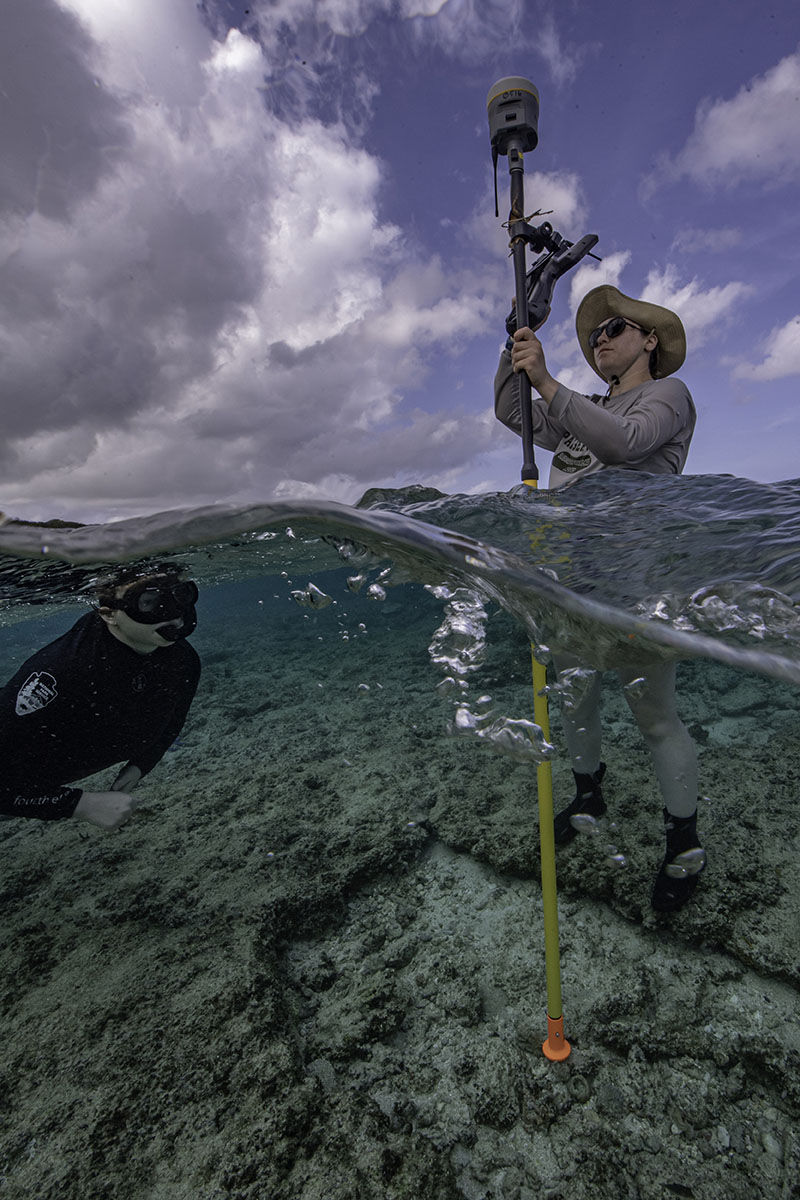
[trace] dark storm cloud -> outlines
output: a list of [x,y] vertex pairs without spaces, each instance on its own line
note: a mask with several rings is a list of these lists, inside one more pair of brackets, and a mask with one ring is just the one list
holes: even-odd
[[[221,499],[260,497],[294,486],[351,495],[377,480],[411,477],[417,470],[453,471],[492,440],[485,420],[458,413],[457,428],[408,401],[437,355],[452,356],[495,310],[490,274],[479,261],[457,269],[408,245],[400,228],[380,220],[381,160],[360,147],[340,121],[322,122],[298,109],[288,125],[264,106],[265,48],[234,29],[213,39],[192,6],[129,0],[108,7],[96,0],[71,0],[91,34],[50,0],[13,1],[22,68],[14,75],[14,131],[5,172],[16,181],[15,208],[0,216],[0,358],[3,384],[2,505],[24,516],[118,514]],[[41,128],[58,129],[61,158],[42,157]],[[55,196],[47,209],[29,198],[47,184]],[[170,50],[183,53],[179,71]]]
[[0,8],[0,140],[3,150],[0,160],[0,213],[37,211],[55,219],[64,219],[79,198],[89,193],[130,141],[121,106],[86,69],[92,43],[76,19],[51,0],[4,0]]

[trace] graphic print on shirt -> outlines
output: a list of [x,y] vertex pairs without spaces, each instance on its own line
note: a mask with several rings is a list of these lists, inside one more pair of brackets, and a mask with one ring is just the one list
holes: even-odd
[[33,672],[22,685],[16,697],[15,711],[18,716],[29,715],[42,709],[57,698],[56,678],[47,672]]
[[565,474],[572,475],[585,470],[597,461],[595,457],[585,444],[571,434],[566,434],[557,447],[552,462],[552,467]]

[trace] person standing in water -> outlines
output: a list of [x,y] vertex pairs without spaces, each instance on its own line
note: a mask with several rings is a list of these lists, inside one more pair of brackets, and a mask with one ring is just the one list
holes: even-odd
[[[0,691],[0,816],[50,820],[77,817],[108,831],[118,829],[132,814],[139,803],[131,794],[143,776],[153,769],[181,731],[193,699],[200,674],[200,658],[186,640],[196,627],[197,586],[171,564],[122,570],[97,583],[97,609],[81,617],[68,632],[30,657]],[[66,785],[119,763],[123,764],[108,792],[91,792]]]
[[[582,300],[576,315],[577,340],[588,363],[607,385],[605,395],[588,397],[565,387],[549,374],[541,342],[530,328],[518,329],[508,341],[495,377],[495,410],[497,418],[515,432],[521,433],[518,373],[525,371],[532,385],[534,442],[554,452],[548,487],[558,488],[608,466],[659,474],[682,473],[697,419],[689,389],[674,376],[686,357],[686,338],[680,318],[668,308],[628,297],[610,284],[593,288]],[[692,895],[707,859],[697,835],[697,754],[691,737],[678,716],[675,701],[675,664],[651,660],[618,672],[624,695],[652,757],[662,798],[666,838],[666,854],[657,874],[652,896],[652,907],[663,912],[679,909]],[[555,816],[555,842],[564,844],[576,836],[572,818],[578,814],[602,817],[607,808],[601,785],[607,766],[601,761],[600,672],[595,672],[589,687],[574,709],[561,715],[576,784],[575,799]],[[585,665],[565,653],[554,659],[558,673]],[[644,675],[644,683],[628,686]]]

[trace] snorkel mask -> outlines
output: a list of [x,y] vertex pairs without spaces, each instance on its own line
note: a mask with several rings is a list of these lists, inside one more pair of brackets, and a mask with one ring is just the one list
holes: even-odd
[[182,580],[175,575],[146,578],[127,587],[122,597],[114,598],[112,606],[121,610],[132,620],[141,624],[152,625],[181,619],[182,625],[166,625],[157,632],[166,640],[172,642],[191,636],[197,625],[196,602],[198,598],[198,589],[193,580]]

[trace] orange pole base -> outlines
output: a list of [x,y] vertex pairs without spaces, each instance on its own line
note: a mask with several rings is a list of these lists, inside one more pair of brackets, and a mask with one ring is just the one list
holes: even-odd
[[564,1036],[563,1027],[563,1016],[554,1020],[548,1015],[547,1019],[548,1025],[548,1037],[542,1046],[543,1053],[550,1061],[563,1061],[568,1057],[571,1051],[571,1046]]

